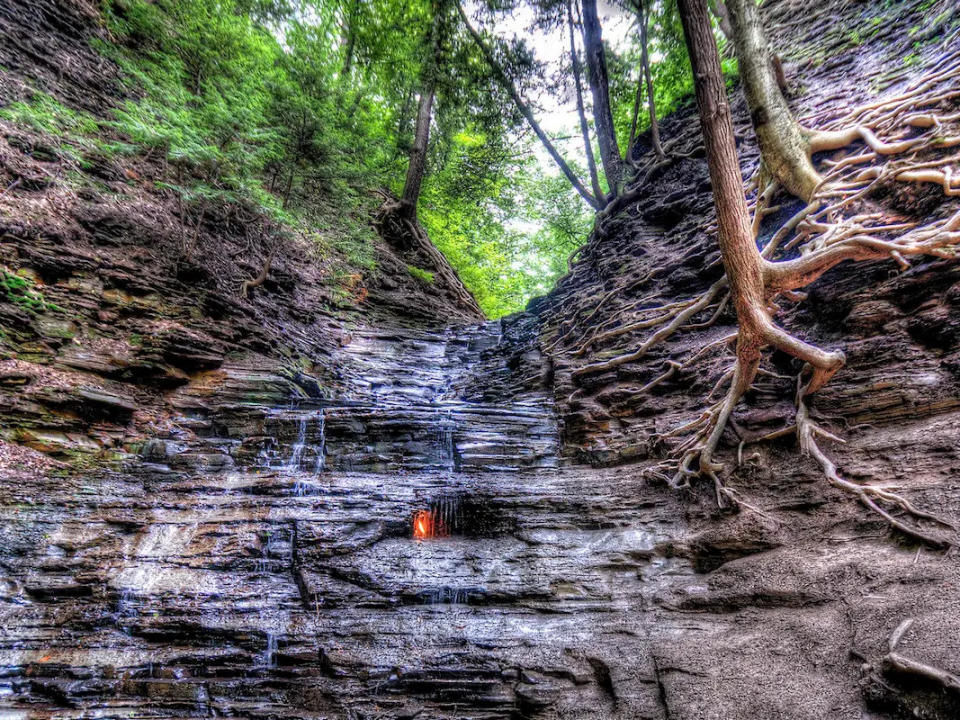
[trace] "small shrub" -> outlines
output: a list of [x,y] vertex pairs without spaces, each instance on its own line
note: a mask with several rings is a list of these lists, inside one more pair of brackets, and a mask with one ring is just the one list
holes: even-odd
[[83,137],[96,134],[99,129],[98,121],[90,114],[69,109],[47,93],[37,92],[27,101],[16,102],[1,110],[0,117],[52,136],[74,141]]
[[410,265],[407,265],[407,269],[411,276],[412,276],[425,285],[433,285],[434,281],[434,273],[418,267]]

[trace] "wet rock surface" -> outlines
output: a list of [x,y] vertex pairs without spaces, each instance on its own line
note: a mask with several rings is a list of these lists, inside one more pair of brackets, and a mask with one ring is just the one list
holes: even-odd
[[[249,404],[270,443],[256,455],[234,457],[244,437],[205,435],[232,427],[217,414],[192,421],[190,439],[158,438],[144,446],[143,461],[124,472],[65,479],[52,489],[48,479],[4,485],[4,528],[10,542],[5,563],[3,625],[8,629],[0,650],[6,706],[38,716],[91,712],[260,717],[502,717],[548,713],[574,717],[614,703],[609,661],[595,657],[595,645],[646,643],[632,616],[652,595],[690,574],[690,563],[662,549],[679,514],[675,497],[653,497],[632,472],[597,474],[555,467],[558,454],[550,393],[542,385],[499,403],[466,401],[451,390],[502,352],[502,328],[497,323],[468,330],[428,333],[400,329],[359,334],[341,359],[359,381],[353,396],[318,401],[300,397],[280,408]],[[649,677],[618,701],[623,708],[656,707],[656,683]],[[418,532],[417,518],[429,518],[430,533]]]
[[[720,516],[711,505],[647,483],[637,467],[604,470],[558,466],[551,388],[536,384],[497,403],[464,400],[453,388],[474,386],[469,376],[496,367],[512,334],[497,324],[437,333],[396,329],[359,332],[340,355],[345,376],[357,378],[354,394],[318,399],[298,394],[280,406],[247,402],[245,417],[268,439],[256,453],[240,451],[250,438],[229,392],[207,417],[184,418],[180,437],[154,438],[126,471],[61,478],[10,475],[2,484],[4,547],[0,703],[17,717],[247,717],[624,718],[867,717],[863,697],[879,708],[904,700],[881,664],[886,637],[906,615],[917,620],[900,647],[928,661],[954,668],[957,648],[936,629],[953,627],[960,570],[942,555],[895,545],[840,500],[826,510],[811,502],[813,480],[794,478],[795,508],[763,522],[750,514]],[[467,463],[481,426],[487,451],[500,450],[496,463]],[[920,699],[945,719],[957,706],[920,688]],[[262,373],[262,398],[279,382]],[[542,456],[555,461],[524,464],[522,458]],[[366,458],[349,469],[346,457]]]
[[[448,287],[417,286],[405,266],[427,262],[378,247],[379,276],[333,290],[297,246],[281,248],[271,282],[243,300],[236,287],[260,267],[255,232],[237,218],[210,218],[201,232],[210,257],[179,257],[169,203],[126,180],[125,168],[93,165],[115,197],[69,198],[38,168],[50,159],[32,138],[0,138],[0,154],[7,177],[43,177],[46,184],[12,190],[0,240],[0,262],[42,295],[42,301],[1,302],[0,434],[0,718],[169,717],[328,718],[609,718],[667,720],[960,718],[957,695],[907,670],[902,658],[960,675],[960,572],[955,555],[913,545],[826,484],[790,438],[746,446],[736,466],[738,438],[729,434],[720,453],[735,468],[728,481],[751,507],[721,512],[709,487],[677,492],[642,474],[663,452],[651,438],[695,414],[726,366],[721,360],[679,373],[645,395],[637,390],[663,373],[667,358],[701,348],[733,329],[728,313],[711,329],[690,328],[661,349],[605,375],[575,374],[588,363],[636,346],[642,335],[627,333],[568,354],[584,323],[615,331],[652,289],[660,302],[687,298],[716,280],[709,186],[691,114],[683,110],[663,127],[681,158],[659,172],[644,197],[603,220],[559,289],[524,314],[478,327]],[[813,287],[810,299],[779,318],[795,333],[847,353],[848,365],[815,400],[814,412],[848,441],[829,450],[849,478],[894,485],[916,504],[960,521],[956,267],[939,261],[896,274],[882,264],[831,272]],[[784,58],[799,105],[815,119],[839,113],[854,96],[893,91],[932,60],[955,16],[949,3],[904,2],[894,20],[888,3],[803,3],[765,2],[774,37],[802,50]],[[41,28],[84,56],[82,6],[47,1],[0,8],[0,31]],[[780,427],[792,410],[792,379],[771,378],[736,411],[737,427],[752,437]],[[81,63],[60,79],[4,44],[5,80],[27,77],[68,102],[90,69]],[[916,40],[919,63],[905,75],[851,87],[848,76],[893,64]],[[744,108],[734,95],[743,166],[757,162]],[[771,366],[788,378],[800,369],[775,356]],[[896,199],[914,213],[926,199]]]

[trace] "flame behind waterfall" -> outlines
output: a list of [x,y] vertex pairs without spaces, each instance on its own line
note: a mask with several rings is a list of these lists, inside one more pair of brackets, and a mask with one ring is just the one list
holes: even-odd
[[419,510],[414,513],[412,522],[414,539],[421,540],[447,536],[448,533],[445,526],[433,510]]
[[414,539],[419,540],[448,537],[455,535],[469,534],[469,528],[465,525],[465,521],[470,519],[469,515],[477,515],[469,512],[470,504],[465,504],[462,497],[454,495],[445,495],[432,500],[427,508],[415,511],[412,516],[412,534]]

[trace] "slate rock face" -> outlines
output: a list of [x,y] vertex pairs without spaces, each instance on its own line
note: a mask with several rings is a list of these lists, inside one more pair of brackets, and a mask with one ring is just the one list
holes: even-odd
[[[13,101],[23,99],[34,90],[63,92],[66,100],[73,106],[96,112],[102,109],[104,95],[120,98],[119,79],[115,68],[91,48],[90,39],[101,34],[97,27],[97,12],[86,1],[32,0],[28,2],[9,2],[0,7],[0,36],[4,41],[0,50],[0,63],[4,68],[4,80],[0,85],[0,104],[6,105]],[[28,148],[44,159],[49,159],[49,151],[41,156],[31,142]]]
[[[214,431],[231,432],[213,402],[205,433],[197,420],[191,442],[150,441],[143,462],[121,473],[69,479],[53,490],[45,479],[11,485],[5,526],[14,539],[7,564],[5,626],[11,630],[0,649],[9,706],[52,717],[65,710],[230,715],[261,717],[367,716],[382,711],[398,716],[499,717],[545,712],[573,717],[613,704],[609,666],[591,648],[599,634],[639,635],[632,612],[643,605],[642,595],[690,573],[689,563],[657,550],[677,514],[675,497],[653,498],[632,473],[598,476],[555,467],[558,454],[550,393],[542,385],[496,403],[464,401],[451,388],[477,382],[469,373],[497,366],[504,334],[499,323],[474,329],[433,333],[383,329],[357,334],[340,359],[358,384],[352,396],[325,399],[321,407],[246,405],[273,434],[264,452],[233,464],[233,451],[242,437],[214,437]],[[655,682],[644,680],[623,707],[656,706]],[[431,532],[419,538],[414,518],[428,516]],[[224,395],[226,415],[236,412],[230,396]]]
[[[687,298],[717,279],[710,190],[692,116],[682,112],[664,124],[664,136],[690,155],[659,171],[643,201],[605,219],[558,290],[511,319],[475,326],[448,288],[416,294],[403,258],[388,253],[365,305],[339,305],[294,247],[283,249],[274,282],[244,301],[236,290],[257,259],[223,263],[247,241],[242,227],[203,237],[212,254],[206,264],[167,253],[177,239],[151,220],[172,210],[122,183],[115,188],[127,215],[82,195],[63,221],[27,204],[56,186],[10,194],[34,219],[4,221],[0,259],[70,317],[0,303],[6,355],[0,365],[0,620],[0,717],[484,718],[703,720],[960,717],[957,695],[904,669],[898,657],[960,675],[960,571],[955,556],[914,546],[827,484],[789,438],[747,446],[736,463],[738,438],[728,435],[721,451],[743,508],[720,511],[709,486],[680,493],[643,474],[663,453],[654,435],[697,413],[726,364],[699,366],[642,395],[668,356],[702,348],[733,329],[729,314],[710,330],[690,328],[661,350],[609,373],[573,376],[581,365],[637,345],[638,334],[624,334],[576,355],[565,351],[583,325],[615,329],[650,292],[664,301]],[[960,274],[940,260],[896,275],[880,264],[829,273],[783,321],[794,332],[847,353],[848,365],[816,399],[814,407],[848,442],[829,449],[848,478],[896,486],[916,504],[960,521],[957,325]],[[800,105],[819,99],[833,112],[872,89],[847,79],[894,63],[908,45],[954,17],[917,0],[891,10],[886,3],[801,3],[765,2],[775,39],[798,37],[802,56],[785,58],[788,71],[809,85]],[[37,27],[70,45],[85,32],[79,4],[47,1],[0,8],[0,28]],[[773,379],[736,411],[738,428],[758,435],[780,426],[792,411],[792,380]],[[82,65],[62,79],[2,44],[9,74],[88,89]],[[744,166],[757,161],[741,99],[733,96]],[[49,162],[30,142],[5,139],[15,163]],[[890,21],[859,46],[846,35],[875,17]],[[775,356],[770,365],[787,377],[800,369]],[[70,472],[59,462],[77,455],[88,465]],[[891,657],[888,639],[911,620]],[[935,58],[930,44],[916,73]],[[105,183],[124,175],[105,167]]]
[[[124,471],[61,479],[14,475],[3,482],[5,546],[1,656],[4,708],[38,718],[101,714],[152,716],[530,718],[788,718],[863,717],[864,699],[875,707],[923,706],[926,717],[952,718],[953,700],[883,669],[886,637],[906,615],[916,619],[900,650],[955,671],[956,649],[939,629],[954,626],[960,571],[942,555],[899,546],[844,499],[826,496],[812,475],[794,472],[769,515],[718,515],[709,498],[697,500],[645,481],[638,466],[605,470],[558,465],[551,388],[535,383],[497,403],[465,399],[456,389],[511,375],[501,363],[519,337],[497,324],[440,333],[382,328],[359,331],[338,357],[345,376],[357,379],[351,392],[321,400],[305,398],[278,406],[238,402],[234,393],[206,399],[207,417],[183,418],[188,440],[157,439]],[[251,426],[236,423],[241,405],[264,441],[259,452],[239,453]],[[490,464],[467,463],[481,427]],[[528,341],[540,332],[534,317],[506,320],[523,326]],[[523,463],[528,457],[552,457],[553,463]],[[280,381],[261,373],[264,388]]]

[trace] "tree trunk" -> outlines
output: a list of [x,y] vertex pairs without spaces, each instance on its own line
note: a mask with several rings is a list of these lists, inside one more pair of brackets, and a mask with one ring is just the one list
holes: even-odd
[[295,166],[291,165],[282,201],[282,209],[286,210],[288,207],[292,189],[295,171]]
[[732,26],[730,20],[730,16],[724,0],[710,0],[709,6],[714,16],[717,20],[720,29],[728,43],[734,43],[734,38]]
[[515,86],[476,30],[474,29],[461,5],[457,2],[457,9],[469,33],[480,49],[484,57],[496,76],[549,154],[574,188],[594,210],[600,210],[602,199],[595,198],[583,184],[563,158],[537,121],[528,105],[521,98]]
[[572,6],[572,0],[567,0],[567,12],[570,35],[570,44],[572,67],[575,83],[577,106],[581,130],[585,148],[585,152],[594,196],[602,203],[604,195],[600,185],[596,163],[583,101],[583,93],[581,79],[581,69],[575,41],[575,27]]
[[644,11],[643,0],[637,0],[641,37],[641,61],[646,84],[649,118],[651,133],[651,139],[654,151],[659,159],[665,156],[661,144],[655,104],[654,88],[649,60],[647,31],[648,27],[648,15]]
[[749,215],[744,196],[739,161],[736,153],[733,126],[718,54],[705,0],[678,0],[682,22],[692,66],[706,154],[717,213],[719,244],[739,325],[737,352],[738,371],[734,381],[744,390],[750,385],[756,372],[763,343],[763,327],[770,322],[765,311],[765,296],[763,270],[764,262],[753,240]]
[[412,221],[417,220],[417,206],[426,169],[429,144],[429,135],[441,43],[441,24],[443,20],[441,8],[433,2],[434,10],[429,39],[429,53],[422,68],[420,81],[421,87],[415,125],[414,142],[410,150],[406,177],[400,200],[400,211],[402,216]]
[[[718,469],[710,457],[736,404],[750,386],[757,373],[762,347],[769,344],[806,362],[814,371],[803,391],[803,395],[815,392],[844,364],[843,353],[830,353],[792,337],[774,324],[768,310],[767,295],[773,279],[785,275],[779,271],[785,263],[771,263],[764,259],[755,244],[743,190],[740,168],[736,152],[732,121],[718,54],[705,0],[677,0],[692,66],[705,149],[712,185],[718,224],[718,242],[738,322],[737,357],[730,391],[715,418],[716,423],[700,455],[700,472],[713,473]],[[851,256],[849,248],[835,258],[826,258],[823,267]],[[813,274],[799,281],[812,282]],[[793,274],[803,276],[802,267]]]
[[393,158],[395,160],[399,157],[403,142],[414,93],[412,86],[408,86],[405,91],[403,97],[403,101],[398,115]]
[[417,214],[417,205],[426,168],[427,155],[429,144],[429,134],[434,94],[432,83],[421,91],[416,121],[414,142],[410,151],[406,178],[401,198],[401,211],[405,217],[415,221]]
[[644,76],[642,68],[638,79],[635,97],[631,115],[631,126],[627,152],[626,157],[629,163],[632,158],[632,150],[636,139],[640,106],[642,101]]
[[351,7],[346,19],[346,43],[344,59],[341,71],[341,80],[346,81],[351,73],[356,41],[356,24],[359,11],[360,0],[353,0]]
[[[705,0],[677,0],[694,76],[694,84],[717,215],[719,246],[738,321],[736,356],[729,392],[723,401],[705,414],[707,424],[696,437],[692,449],[686,449],[672,484],[680,488],[693,472],[690,463],[699,456],[699,474],[713,478],[719,498],[732,496],[716,474],[724,467],[711,459],[739,400],[749,390],[758,371],[763,346],[770,345],[801,360],[812,371],[809,381],[797,391],[796,429],[802,450],[818,461],[831,485],[851,494],[902,532],[935,546],[953,543],[895,518],[876,501],[881,500],[903,509],[907,515],[955,528],[951,524],[915,507],[894,493],[847,481],[838,474],[835,464],[817,447],[816,435],[837,439],[811,422],[804,399],[822,387],[844,364],[843,352],[827,352],[795,338],[774,324],[767,302],[778,293],[807,285],[828,269],[848,259],[875,259],[906,250],[920,254],[932,251],[933,246],[889,243],[861,235],[804,253],[794,260],[770,262],[759,252],[754,241],[744,195],[731,118],[719,58]],[[926,239],[960,228],[960,212]],[[840,141],[844,138],[831,136],[824,139],[813,138],[812,144]],[[855,127],[848,132],[862,136],[863,128]],[[739,5],[742,1],[753,5],[754,0],[732,0]],[[949,243],[954,239],[948,235],[940,241]]]
[[740,73],[751,117],[766,170],[792,194],[809,202],[820,180],[820,176],[813,167],[810,157],[810,135],[794,118],[783,95],[777,75],[775,61],[764,34],[760,15],[755,0],[729,0],[729,8]]
[[583,33],[589,80],[592,93],[595,125],[601,158],[608,185],[614,195],[619,194],[623,181],[623,162],[617,141],[610,103],[608,77],[600,24],[597,12],[596,0],[583,0]]

